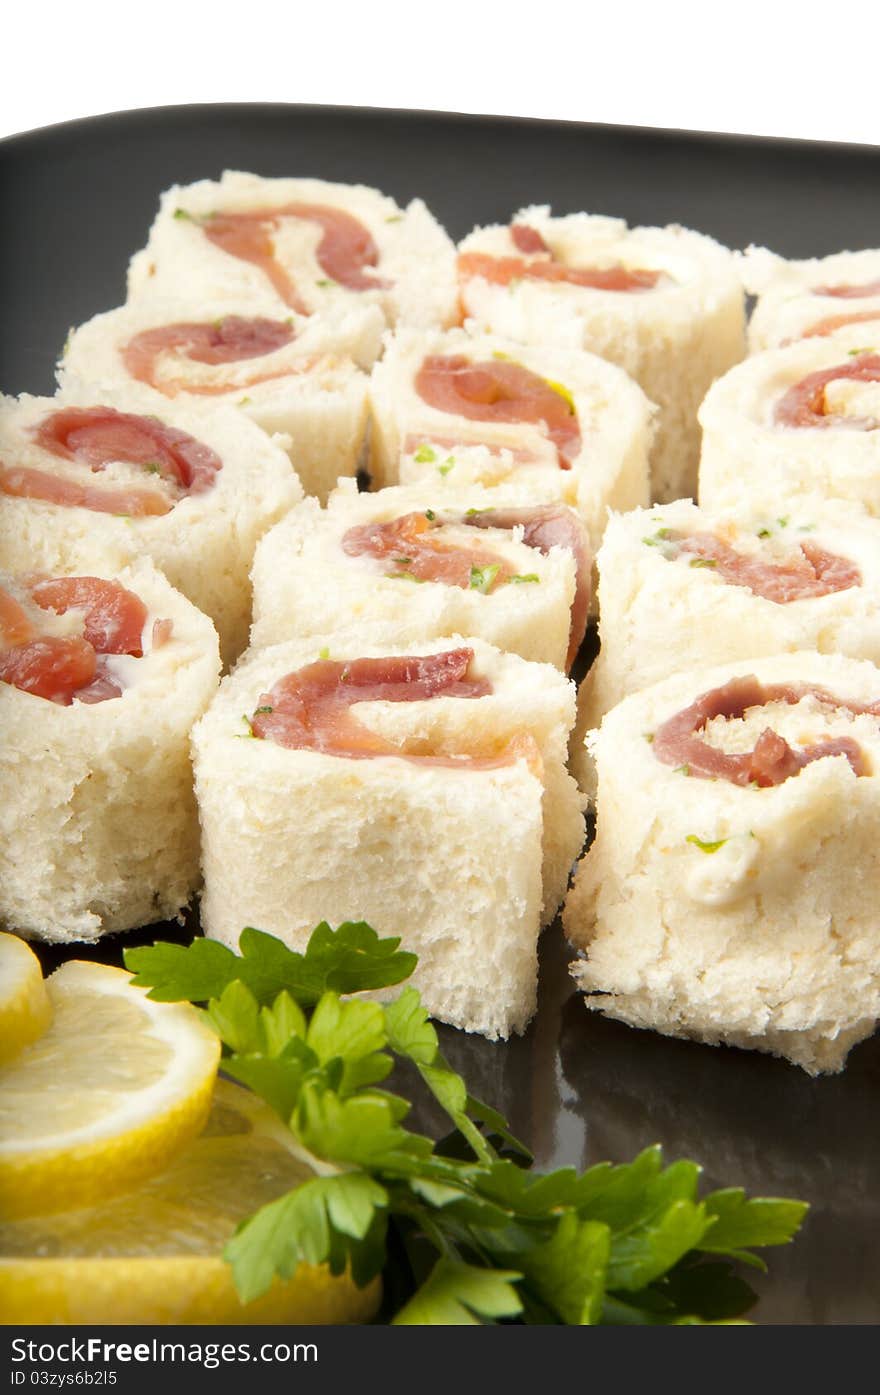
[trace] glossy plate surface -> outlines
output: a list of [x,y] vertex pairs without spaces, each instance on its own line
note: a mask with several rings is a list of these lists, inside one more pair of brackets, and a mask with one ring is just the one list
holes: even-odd
[[[50,128],[0,143],[0,305],[0,385],[6,393],[53,391],[53,367],[69,328],[123,301],[127,258],[144,243],[161,189],[239,168],[270,176],[299,174],[378,186],[401,202],[421,195],[456,239],[477,223],[504,221],[521,205],[547,202],[559,213],[585,208],[645,223],[681,222],[741,248],[753,241],[790,256],[818,255],[880,243],[880,149],[496,119],[297,106],[210,106],[133,112]],[[562,932],[554,925],[543,939],[540,1010],[526,1037],[498,1046],[444,1028],[444,1049],[478,1095],[501,1108],[544,1166],[627,1159],[650,1142],[703,1162],[708,1183],[803,1197],[814,1205],[808,1225],[794,1247],[769,1254],[771,1275],[754,1279],[762,1298],[752,1317],[770,1323],[880,1322],[880,1037],[857,1047],[843,1076],[812,1081],[796,1068],[757,1054],[699,1046],[634,1031],[586,1012],[569,984]],[[119,962],[123,944],[188,934],[175,924],[107,941],[94,950],[72,947],[74,955]],[[47,969],[62,956],[46,951]]]

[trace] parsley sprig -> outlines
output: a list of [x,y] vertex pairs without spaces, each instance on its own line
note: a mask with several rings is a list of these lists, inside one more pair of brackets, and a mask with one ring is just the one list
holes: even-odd
[[[350,1271],[360,1286],[382,1273],[388,1318],[395,1323],[685,1324],[736,1320],[755,1300],[736,1265],[765,1266],[753,1250],[790,1241],[807,1211],[799,1201],[747,1197],[738,1187],[699,1196],[699,1166],[684,1160],[665,1167],[659,1147],[646,1148],[632,1163],[539,1174],[499,1113],[473,1097],[441,1054],[436,1031],[413,986],[382,1003],[350,995],[400,985],[417,964],[396,938],[381,938],[364,922],[317,926],[302,954],[255,928],[242,931],[239,954],[210,939],[197,939],[188,947],[163,943],[126,951],[126,965],[154,999],[204,1004],[204,1015],[223,1042],[222,1070],[270,1103],[315,1162],[316,1176],[266,1206],[242,1224],[224,1252],[245,1302],[265,1292],[277,1274],[287,1279],[301,1263]],[[409,1099],[379,1088],[395,1067],[418,1077],[451,1121],[451,1133],[439,1142],[408,1127]]]

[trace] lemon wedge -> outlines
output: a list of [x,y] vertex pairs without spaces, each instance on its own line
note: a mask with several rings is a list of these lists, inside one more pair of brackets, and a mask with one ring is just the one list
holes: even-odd
[[168,1324],[215,1323],[335,1323],[364,1321],[374,1313],[379,1297],[378,1282],[359,1290],[347,1274],[334,1278],[326,1268],[301,1265],[289,1281],[277,1281],[263,1297],[244,1306],[235,1294],[231,1270],[220,1255],[240,1219],[315,1174],[270,1108],[242,1088],[220,1080],[206,1130],[159,1174],[99,1206],[0,1224],[0,1323]]
[[127,1188],[164,1165],[173,1154],[201,1131],[207,1118],[220,1052],[219,1040],[190,1005],[151,1002],[125,971],[94,963],[68,961],[45,981],[53,1016],[47,1031],[0,1068],[0,1218],[37,1214],[90,1204]]
[[39,961],[28,945],[16,935],[0,933],[0,1063],[5,1063],[44,1032],[51,1019],[52,1012]]

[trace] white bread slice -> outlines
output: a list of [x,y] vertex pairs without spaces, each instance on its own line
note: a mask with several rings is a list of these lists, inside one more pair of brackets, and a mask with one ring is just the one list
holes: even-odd
[[[746,291],[758,298],[748,325],[748,341],[751,354],[778,347],[807,336],[839,337],[842,330],[848,344],[854,333],[864,345],[880,341],[880,249],[844,252],[821,258],[790,262],[764,248],[751,246],[737,257]],[[878,288],[868,295],[827,294],[828,290],[874,286]]]
[[699,503],[714,511],[750,503],[773,514],[786,513],[789,501],[808,494],[850,500],[863,505],[871,515],[880,515],[880,430],[858,428],[858,419],[880,420],[880,384],[838,379],[825,388],[826,427],[788,427],[775,422],[774,411],[787,392],[812,374],[841,366],[844,371],[859,360],[866,338],[853,330],[830,339],[813,338],[751,356],[719,380],[707,395],[698,413],[704,435],[699,478]]
[[783,1055],[812,1074],[841,1070],[850,1046],[872,1033],[880,1011],[880,932],[875,911],[880,881],[880,718],[832,711],[813,700],[749,709],[744,720],[715,719],[708,727],[710,741],[725,750],[748,750],[767,726],[797,747],[843,735],[858,741],[872,773],[857,776],[844,755],[816,759],[779,785],[761,788],[696,777],[659,761],[654,744],[659,726],[703,694],[738,676],[755,674],[762,683],[808,683],[855,703],[880,703],[880,675],[874,665],[835,655],[796,653],[686,672],[624,699],[589,738],[598,773],[597,834],[567,901],[563,924],[572,943],[587,955],[571,967],[591,1009],[630,1024],[714,1044],[722,1042]]
[[[641,391],[618,368],[582,351],[517,344],[496,335],[459,330],[418,332],[401,330],[387,339],[385,357],[374,369],[369,385],[373,425],[370,468],[376,484],[427,480],[456,487],[469,483],[516,484],[541,499],[556,499],[575,508],[586,523],[593,549],[599,546],[608,508],[623,510],[648,502],[648,454],[652,437],[653,409]],[[472,363],[512,360],[559,390],[576,415],[582,443],[568,470],[560,467],[557,452],[544,423],[510,423],[474,420],[439,410],[421,399],[414,382],[426,356],[462,356]]]
[[[802,650],[844,654],[880,664],[880,523],[853,504],[818,499],[800,501],[783,517],[745,506],[731,513],[712,513],[685,500],[611,518],[598,556],[601,653],[578,691],[578,722],[572,744],[572,769],[583,789],[592,789],[592,762],[584,744],[585,735],[622,698],[678,672],[730,661]],[[780,603],[732,582],[693,553],[679,552],[673,540],[699,534],[715,536],[746,557],[771,565],[803,560],[802,543],[854,563],[861,576],[859,585]]]
[[[525,278],[507,285],[493,284],[482,275],[467,276],[460,287],[463,308],[482,328],[521,342],[588,349],[622,367],[661,410],[651,456],[652,499],[663,501],[695,495],[699,454],[698,405],[713,380],[742,358],[745,350],[744,296],[732,254],[708,236],[677,226],[629,229],[623,220],[579,212],[554,218],[547,206],[522,209],[511,221],[534,229],[551,249],[554,258],[572,267],[599,268],[621,265],[629,269],[661,272],[657,286],[644,292],[621,292]],[[460,257],[475,252],[497,257],[520,256],[507,225],[477,228],[459,246]]]
[[[236,407],[269,434],[283,434],[287,451],[306,492],[324,500],[340,475],[356,475],[367,430],[367,378],[356,366],[369,367],[379,351],[384,320],[376,306],[365,313],[347,307],[312,318],[280,313],[277,302],[181,302],[150,299],[95,316],[69,336],[59,368],[60,389],[94,386],[125,390],[133,386],[153,395],[159,413],[167,401],[208,413],[223,405]],[[290,342],[265,353],[221,363],[204,363],[188,356],[185,348],[170,348],[158,354],[147,381],[132,374],[123,353],[137,336],[174,326],[222,327],[228,317],[252,322],[255,318],[293,336]]]
[[[564,547],[554,547],[547,556],[521,541],[523,529],[475,528],[461,521],[467,512],[528,505],[513,489],[485,489],[477,485],[454,492],[426,483],[385,489],[375,494],[357,493],[353,481],[342,481],[322,511],[314,500],[305,500],[264,536],[257,548],[252,571],[254,619],[250,645],[258,648],[297,636],[321,635],[355,627],[365,642],[406,643],[455,635],[479,636],[497,647],[565,670],[576,572],[574,555]],[[348,555],[341,544],[349,530],[427,510],[440,522],[445,517],[460,520],[442,525],[444,544],[490,553],[528,582],[503,585],[484,593],[476,585],[466,589],[436,581],[415,582],[389,559]]]
[[[555,914],[583,836],[582,800],[564,766],[567,737],[574,714],[574,688],[554,669],[500,653],[479,640],[444,640],[397,648],[332,638],[293,641],[249,654],[226,681],[192,735],[205,881],[201,920],[207,934],[236,948],[242,927],[252,923],[301,948],[315,922],[364,918],[384,934],[397,934],[421,957],[415,980],[434,1016],[495,1038],[523,1030],[535,1007],[536,947],[541,921]],[[358,703],[357,719],[399,747],[439,755],[498,750],[514,737],[531,736],[541,756],[537,764],[523,757],[494,769],[424,765],[395,756],[347,759],[312,750],[288,750],[269,740],[250,739],[246,719],[281,677],[327,654],[333,660],[397,653],[434,653],[464,646],[475,651],[469,674],[491,680],[493,692],[480,698],[436,697],[428,701]]]
[[284,450],[240,412],[224,406],[207,413],[174,403],[157,404],[154,396],[138,386],[121,390],[78,385],[53,398],[20,397],[0,399],[0,461],[6,467],[32,468],[81,483],[161,490],[161,480],[138,467],[112,461],[99,474],[80,464],[60,459],[37,446],[31,432],[44,418],[65,407],[107,406],[121,413],[157,417],[174,429],[184,431],[214,451],[223,463],[210,489],[181,498],[167,514],[129,518],[90,509],[0,493],[0,562],[11,570],[61,572],[82,564],[83,546],[111,552],[120,561],[148,555],[176,587],[213,619],[218,630],[224,660],[231,663],[246,646],[250,615],[249,569],[261,534],[302,498],[302,487]]
[[[174,589],[146,558],[119,569],[103,564],[92,550],[89,564],[77,572],[114,580],[140,597],[147,607],[143,657],[115,656],[107,664],[123,688],[122,696],[91,704],[77,702],[65,707],[0,681],[0,926],[28,937],[57,942],[86,940],[176,916],[191,898],[199,883],[199,836],[189,751],[189,731],[216,691],[220,668],[217,636],[211,621]],[[81,633],[81,611],[58,617],[35,608],[44,632]],[[172,621],[171,635],[156,647],[153,624],[158,620]]]
[[298,295],[311,315],[377,306],[387,324],[439,325],[454,323],[458,315],[454,245],[422,201],[415,199],[404,209],[375,189],[305,178],[264,178],[244,172],[225,171],[219,181],[202,180],[188,186],[175,186],[163,193],[146,247],[132,258],[128,276],[128,297],[131,302],[150,296],[215,300],[279,298],[261,267],[225,252],[208,240],[199,223],[215,214],[260,211],[297,203],[337,209],[356,218],[370,234],[378,252],[375,289],[351,290],[329,279],[316,254],[321,238],[320,225],[302,218],[285,218],[272,237],[276,256],[293,280]]

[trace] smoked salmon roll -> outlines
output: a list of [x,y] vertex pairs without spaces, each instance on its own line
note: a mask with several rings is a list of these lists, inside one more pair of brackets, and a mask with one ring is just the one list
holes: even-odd
[[751,247],[740,258],[741,275],[747,291],[758,298],[748,326],[749,347],[752,354],[807,338],[842,338],[851,347],[880,343],[880,250],[844,252],[823,258],[791,262],[763,248]]
[[852,1046],[873,1032],[880,1010],[880,934],[875,909],[880,890],[880,677],[875,665],[835,655],[796,653],[682,673],[627,698],[609,713],[589,741],[598,772],[597,836],[579,869],[563,916],[567,935],[584,954],[572,967],[588,1008],[631,1025],[713,1044],[725,1043],[785,1056],[811,1074],[840,1071]]
[[225,171],[219,182],[206,180],[165,191],[145,248],[134,256],[129,267],[128,298],[132,301],[154,296],[212,301],[274,299],[285,313],[323,317],[341,310],[366,316],[379,310],[386,324],[408,324],[419,327],[454,323],[458,316],[454,244],[420,199],[403,208],[375,189],[311,179],[259,177],[248,173]]
[[59,369],[60,388],[81,383],[124,390],[136,385],[154,393],[160,413],[166,401],[212,412],[219,404],[237,407],[268,433],[284,435],[286,448],[305,491],[324,499],[339,477],[356,475],[367,429],[367,377],[356,365],[370,365],[378,352],[384,322],[378,310],[373,309],[371,325],[350,310],[313,318],[281,313],[277,304],[146,301],[98,315],[70,335]]
[[623,368],[661,410],[651,458],[652,499],[665,501],[684,496],[695,497],[699,451],[696,411],[710,384],[744,356],[744,296],[732,253],[708,237],[677,226],[629,229],[621,219],[579,213],[553,218],[548,207],[531,207],[516,214],[510,225],[478,228],[460,244],[458,266],[463,313],[485,329],[516,341],[590,350]]
[[598,557],[601,652],[579,690],[578,734],[573,745],[573,770],[582,785],[590,779],[590,763],[583,745],[584,732],[598,725],[603,715],[624,697],[680,671],[746,658],[803,650],[843,654],[880,664],[880,522],[853,505],[818,499],[799,503],[785,516],[747,508],[729,514],[712,514],[686,500],[611,518]]
[[211,617],[219,633],[224,661],[231,662],[246,645],[250,616],[249,570],[260,535],[303,497],[302,487],[284,450],[241,413],[225,406],[208,413],[174,403],[157,404],[154,395],[131,388],[124,391],[79,387],[55,398],[7,398],[0,400],[0,563],[16,570],[68,570],[71,557],[89,544],[124,561],[146,554],[190,600]]
[[700,473],[700,504],[714,510],[736,506],[747,501],[776,514],[788,512],[788,502],[806,494],[856,501],[874,516],[880,515],[880,351],[857,346],[849,350],[836,339],[813,338],[748,358],[715,384],[706,397],[699,414],[704,433]]
[[564,766],[568,733],[574,718],[574,688],[555,668],[499,652],[478,639],[456,639],[396,648],[330,639],[296,640],[249,654],[227,680],[192,734],[205,883],[201,920],[207,934],[237,948],[241,928],[253,923],[301,949],[315,923],[365,919],[383,934],[400,936],[420,957],[414,980],[433,1016],[495,1039],[523,1029],[536,1008],[536,944],[541,923],[553,917],[583,838],[582,801]]
[[584,638],[590,601],[591,559],[586,531],[579,515],[563,504],[536,504],[509,491],[469,487],[453,498],[432,483],[384,489],[375,494],[358,493],[352,481],[343,481],[322,511],[315,500],[306,500],[265,535],[256,551],[252,577],[255,614],[250,644],[260,647],[294,637],[354,630],[367,642],[405,643],[454,635],[479,636],[503,650],[566,670]]
[[592,548],[598,547],[609,508],[624,510],[649,502],[648,459],[653,426],[653,409],[639,388],[613,365],[581,351],[517,344],[493,335],[456,330],[449,333],[401,331],[389,340],[384,358],[371,375],[370,392],[372,416],[371,469],[375,483],[426,481],[455,490],[468,483],[517,485],[543,501],[554,499],[576,509],[586,524]]
[[0,573],[0,926],[28,937],[60,942],[85,940],[174,917],[189,902],[199,882],[199,836],[189,751],[189,731],[215,694],[220,670],[217,636],[211,621],[175,590],[146,558],[118,571],[94,562],[88,574]]

